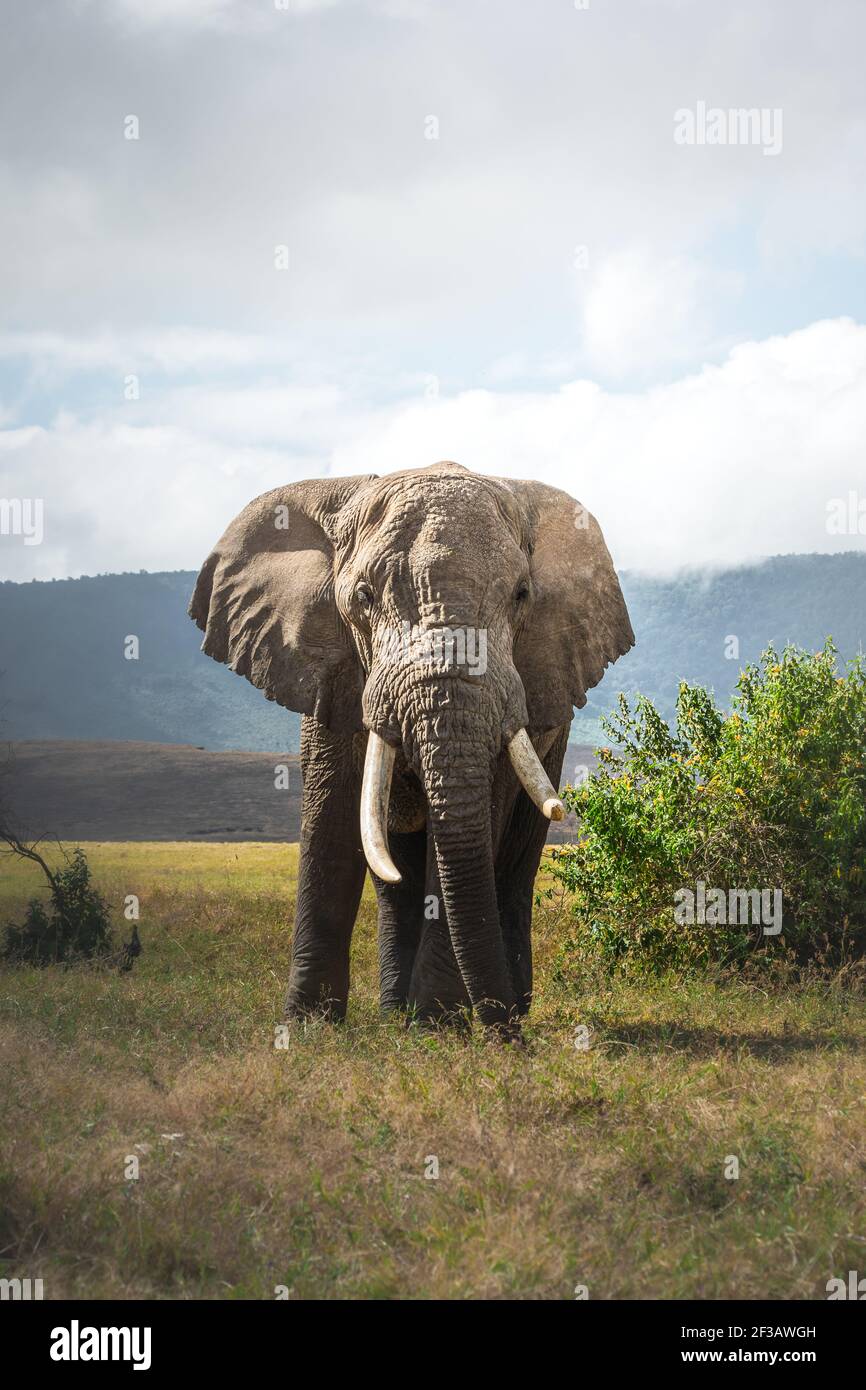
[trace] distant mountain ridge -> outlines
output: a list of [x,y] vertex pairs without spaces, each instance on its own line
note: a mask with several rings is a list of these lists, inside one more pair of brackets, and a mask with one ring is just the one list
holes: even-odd
[[[670,578],[655,578],[624,572],[620,577],[636,638],[636,646],[607,673],[599,687],[589,693],[587,705],[577,720],[610,710],[620,690],[632,697],[638,692],[650,696],[668,718],[672,714],[680,680],[712,687],[720,704],[727,705],[741,668],[756,661],[771,641],[778,650],[791,642],[815,652],[832,636],[843,662],[866,648],[866,552],[852,552],[777,556],[754,564],[717,572],[689,572]],[[725,655],[733,646],[729,639],[736,638],[736,655]]]
[[[200,653],[200,633],[185,613],[196,574],[177,572],[106,575],[74,580],[0,583],[0,737],[7,739],[110,739],[199,745],[211,750],[298,750],[300,717],[268,701],[253,686]],[[619,691],[647,693],[669,715],[681,678],[712,686],[725,704],[743,664],[755,660],[767,643],[793,641],[814,650],[831,634],[845,659],[866,646],[866,555],[856,551],[839,554],[784,556],[714,574],[694,573],[663,580],[626,572],[620,575],[637,640],[635,648],[608,671],[576,720],[572,738],[591,740],[598,716],[611,708]],[[124,659],[124,643],[131,634],[139,639],[139,660]],[[725,654],[735,638],[739,654],[731,660]]]

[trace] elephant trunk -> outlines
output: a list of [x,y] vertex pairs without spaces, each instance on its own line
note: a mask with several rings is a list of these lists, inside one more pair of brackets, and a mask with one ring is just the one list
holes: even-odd
[[476,1015],[482,1024],[506,1036],[518,1033],[516,1004],[500,926],[494,870],[491,824],[491,791],[494,763],[500,744],[498,712],[489,710],[479,692],[473,700],[466,690],[447,684],[425,691],[403,718],[405,748],[423,783],[428,803],[428,829],[434,843],[445,912],[455,957]]
[[488,809],[479,824],[434,826],[433,837],[446,916],[454,954],[475,1013],[481,1023],[506,1037],[519,1033],[515,995],[507,963],[499,917],[492,857],[490,814]]

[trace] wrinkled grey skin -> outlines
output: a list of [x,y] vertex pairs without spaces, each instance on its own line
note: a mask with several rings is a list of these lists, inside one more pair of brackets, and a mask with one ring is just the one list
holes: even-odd
[[[379,912],[381,1006],[386,1011],[409,1008],[422,1020],[437,1022],[475,1016],[487,1027],[514,1038],[532,995],[531,904],[547,823],[519,785],[506,754],[506,741],[525,725],[551,781],[558,786],[573,707],[635,641],[613,566],[597,523],[570,496],[541,484],[477,476],[453,462],[399,474],[308,481],[278,489],[255,500],[232,523],[201,570],[189,611],[205,634],[203,650],[259,686],[269,698],[302,713],[303,804],[298,895],[287,1015],[321,1011],[342,1019],[348,1002],[350,941],[366,869],[360,838],[359,802],[367,729],[398,748],[389,815],[389,848],[403,882],[389,886],[373,875]],[[424,629],[469,628],[488,634],[486,672],[437,661],[395,661],[386,640],[405,620]],[[438,918],[424,907],[432,894],[441,906]]]

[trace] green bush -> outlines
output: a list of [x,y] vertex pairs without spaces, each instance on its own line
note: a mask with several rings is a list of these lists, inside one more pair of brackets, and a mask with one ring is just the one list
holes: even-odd
[[110,950],[112,937],[108,909],[101,895],[91,882],[90,871],[84,852],[77,847],[68,864],[52,874],[49,905],[33,898],[28,904],[23,925],[7,925],[2,955],[7,959],[34,965],[44,965],[103,956]]
[[[599,749],[599,767],[589,780],[563,794],[579,821],[579,842],[553,850],[553,873],[573,895],[574,926],[559,958],[564,971],[589,958],[646,970],[742,962],[750,956],[836,964],[866,954],[866,669],[862,655],[840,676],[832,641],[814,655],[790,646],[778,657],[772,647],[741,673],[729,716],[717,708],[710,692],[681,683],[672,728],[643,696],[631,708],[624,695],[604,726],[616,747]],[[697,917],[702,884],[709,904],[704,921],[685,921],[692,893]],[[768,936],[776,890],[781,893],[781,932]],[[758,898],[731,900],[731,891],[770,890],[762,905]]]

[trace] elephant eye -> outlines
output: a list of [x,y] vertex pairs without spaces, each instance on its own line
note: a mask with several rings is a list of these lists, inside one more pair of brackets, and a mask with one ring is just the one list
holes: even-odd
[[520,603],[524,602],[529,595],[529,587],[527,581],[521,581],[515,590],[514,597],[515,602]]
[[371,609],[374,601],[374,597],[372,589],[370,585],[363,580],[356,587],[355,593],[360,606],[366,613]]

